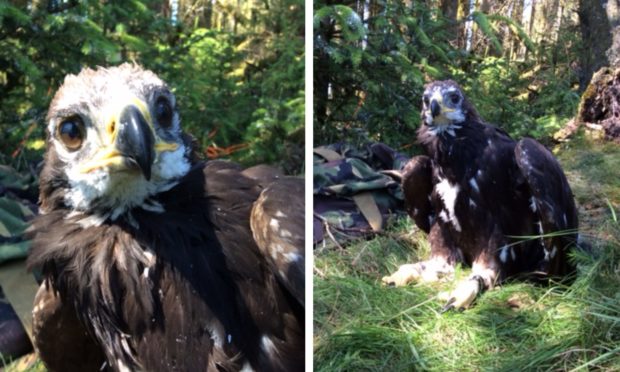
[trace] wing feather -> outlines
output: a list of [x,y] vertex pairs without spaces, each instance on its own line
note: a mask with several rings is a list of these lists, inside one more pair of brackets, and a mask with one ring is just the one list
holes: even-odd
[[404,194],[406,209],[409,215],[415,222],[418,227],[429,234],[433,216],[433,211],[430,198],[433,189],[432,180],[432,164],[431,159],[427,156],[415,156],[405,166],[403,170],[402,186]]
[[261,251],[277,278],[291,293],[302,306],[304,305],[304,290],[305,282],[304,277],[305,267],[304,238],[304,182],[302,178],[284,177],[273,182],[263,190],[259,198],[255,203],[252,210],[251,225],[254,237]]
[[101,349],[78,319],[73,303],[63,304],[60,297],[45,281],[39,288],[35,296],[33,314],[33,328],[34,344],[39,356],[44,362],[47,368],[54,371],[65,371],[78,370],[93,371],[102,370],[106,359]]
[[564,275],[574,270],[573,266],[567,258],[568,249],[575,244],[577,240],[578,217],[571,189],[560,165],[550,151],[533,139],[525,138],[517,143],[515,150],[515,156],[517,165],[525,179],[532,195],[530,207],[539,216],[541,232],[545,235],[557,232],[561,234],[544,237],[545,249],[549,254],[549,263],[548,270],[550,275]]

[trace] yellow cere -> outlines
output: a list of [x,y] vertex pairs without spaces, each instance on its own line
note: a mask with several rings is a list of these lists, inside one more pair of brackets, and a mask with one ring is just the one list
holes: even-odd
[[453,112],[456,110],[454,109],[453,109],[446,107],[442,105],[441,106],[442,113],[448,113]]
[[140,111],[149,125],[152,125],[152,119],[150,113],[146,104],[141,100],[136,97],[132,97],[131,99],[131,103],[137,107]]
[[163,141],[158,141],[155,145],[154,147],[156,152],[172,151],[176,151],[178,149],[179,145],[176,143],[167,143]]
[[130,105],[135,105],[139,110],[147,122],[151,127],[151,116],[147,106],[143,101],[132,95],[131,97],[119,98],[117,102],[110,108],[111,113],[106,121],[103,142],[107,145],[111,145],[115,143],[118,130],[118,125],[120,121],[120,116],[123,111],[128,105],[128,100]]
[[452,109],[445,106],[443,101],[443,97],[439,92],[435,92],[431,98],[432,99],[433,99],[438,103],[441,108],[441,112],[444,113],[448,113],[456,111],[454,110],[456,109]]
[[[151,128],[152,130],[152,120],[149,109],[144,102],[136,97],[132,97],[131,101],[140,111]],[[154,148],[156,152],[173,151],[177,150],[179,146],[175,143],[167,143],[159,139],[158,138]],[[153,134],[157,137],[156,133]]]

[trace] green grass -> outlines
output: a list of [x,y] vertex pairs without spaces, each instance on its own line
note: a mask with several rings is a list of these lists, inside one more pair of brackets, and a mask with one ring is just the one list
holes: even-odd
[[9,372],[46,372],[47,370],[44,365],[42,361],[37,358],[33,353],[31,353],[20,358],[16,360],[5,360],[0,354],[0,371]]
[[592,231],[606,233],[601,227],[614,219],[614,215],[611,211],[619,212],[620,208],[620,146],[613,143],[600,142],[588,140],[580,136],[573,140],[557,147],[555,151],[566,172],[579,207],[581,228],[588,234]]
[[429,249],[425,234],[420,232],[406,219],[397,220],[387,233],[372,240],[356,242],[345,249],[319,250],[315,251],[314,286],[314,366],[316,371],[366,371],[427,370],[441,371],[600,370],[620,370],[620,225],[614,221],[610,208],[620,206],[620,147],[611,145],[597,146],[586,140],[579,139],[559,150],[557,154],[566,170],[571,184],[583,180],[574,186],[575,197],[579,203],[584,235],[593,246],[592,254],[578,253],[574,258],[579,264],[579,273],[575,281],[568,286],[557,283],[538,285],[526,282],[511,281],[481,295],[472,308],[463,312],[439,313],[443,302],[436,298],[439,292],[452,289],[456,281],[468,273],[468,268],[459,268],[453,280],[436,284],[413,284],[403,288],[388,288],[381,285],[381,277],[393,272],[399,265],[428,257]]

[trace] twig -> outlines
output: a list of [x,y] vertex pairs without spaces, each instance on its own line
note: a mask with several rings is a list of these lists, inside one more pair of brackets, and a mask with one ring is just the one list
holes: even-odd
[[313,269],[313,271],[315,272],[315,276],[316,275],[323,279],[326,277],[326,274],[315,266]]
[[24,147],[26,142],[29,138],[36,126],[36,122],[33,121],[32,123],[27,130],[23,138],[20,142],[18,146],[12,154],[12,158],[15,159],[21,152]]

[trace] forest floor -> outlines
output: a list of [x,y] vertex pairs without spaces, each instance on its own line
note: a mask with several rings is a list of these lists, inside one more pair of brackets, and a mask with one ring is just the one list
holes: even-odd
[[574,257],[578,263],[577,279],[571,284],[538,285],[526,282],[509,281],[479,296],[473,307],[465,311],[440,313],[443,302],[436,297],[438,293],[452,289],[456,281],[468,274],[469,268],[458,268],[454,278],[438,284],[414,284],[401,288],[387,288],[381,284],[381,277],[393,273],[401,264],[419,261],[428,257],[429,247],[425,235],[406,218],[396,220],[387,231],[374,239],[359,241],[342,249],[315,250],[314,274],[314,371],[394,371],[417,370],[451,371],[598,370],[620,370],[620,224],[615,213],[620,208],[620,146],[577,138],[556,147],[554,151],[565,170],[579,206],[581,235],[592,247],[589,253],[580,252]]

